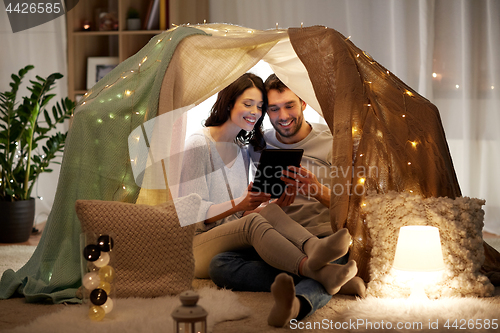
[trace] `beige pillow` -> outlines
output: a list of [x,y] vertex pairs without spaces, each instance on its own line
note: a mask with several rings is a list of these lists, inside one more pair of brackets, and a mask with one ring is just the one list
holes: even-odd
[[192,288],[192,281],[194,277],[194,259],[192,249],[192,242],[194,235],[194,225],[181,227],[174,207],[172,202],[154,206],[118,202],[91,200],[77,200],[76,205],[76,211],[82,227],[82,232],[98,234],[114,234],[114,243],[113,254],[116,273],[116,297],[153,297],[165,295],[173,295]]
[[370,278],[367,291],[369,295],[380,297],[408,297],[411,290],[405,285],[401,284],[392,271],[392,266],[400,227],[410,225],[427,225],[439,228],[440,232],[445,270],[443,281],[425,288],[427,295],[432,298],[444,296],[491,296],[494,291],[494,287],[486,277],[479,272],[484,259],[484,252],[482,234],[484,212],[481,207],[486,201],[479,199],[464,197],[452,199],[446,197],[434,198],[426,198],[408,193],[399,193],[392,191],[386,194],[367,194],[362,207],[362,213],[368,228],[370,239],[373,245],[369,264]]

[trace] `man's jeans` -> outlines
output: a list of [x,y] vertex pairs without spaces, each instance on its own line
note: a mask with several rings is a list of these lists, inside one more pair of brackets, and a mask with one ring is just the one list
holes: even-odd
[[[269,265],[262,260],[254,249],[220,253],[211,260],[209,270],[209,274],[213,282],[218,286],[237,291],[270,292],[271,286],[277,275],[284,272]],[[290,274],[293,277],[295,285],[296,295],[301,301],[301,310],[297,319],[301,320],[305,317],[310,315],[330,301],[331,297],[320,283],[312,279]],[[342,264],[347,264],[348,254],[331,263]]]

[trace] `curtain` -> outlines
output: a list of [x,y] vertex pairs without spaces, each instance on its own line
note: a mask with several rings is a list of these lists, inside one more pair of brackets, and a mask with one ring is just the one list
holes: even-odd
[[[27,74],[19,91],[18,98],[30,94],[26,87],[30,80],[34,80],[36,75],[46,78],[49,75],[55,72],[61,73],[65,76],[56,82],[56,87],[50,92],[56,94],[55,100],[60,101],[60,99],[67,96],[66,20],[64,15],[46,23],[30,29],[14,33],[12,31],[6,11],[0,11],[0,91],[10,90],[11,75],[27,65],[31,64],[36,67]],[[58,164],[51,164],[52,173],[45,173],[41,175],[32,193],[36,200],[35,224],[46,220],[53,204],[60,169]],[[60,130],[64,131],[68,129],[67,124],[63,124]]]
[[280,28],[321,25],[335,29],[351,39],[354,44],[371,55],[376,60],[411,87],[439,108],[457,176],[464,196],[486,199],[484,231],[500,234],[500,180],[497,176],[496,169],[500,162],[500,131],[496,130],[500,122],[500,67],[498,63],[500,48],[500,1],[495,0],[269,0],[210,0],[210,22],[226,22],[256,29],[275,29],[277,24]]

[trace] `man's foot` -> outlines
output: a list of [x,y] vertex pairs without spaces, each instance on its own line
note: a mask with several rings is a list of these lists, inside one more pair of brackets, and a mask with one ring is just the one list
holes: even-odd
[[304,251],[309,259],[309,267],[313,270],[318,270],[330,262],[341,257],[347,253],[350,245],[351,239],[349,232],[345,227],[334,234],[324,238],[319,239],[317,238],[310,238],[304,245]]
[[344,284],[350,280],[356,275],[357,271],[357,266],[354,260],[349,261],[346,265],[329,264],[324,266],[318,270],[311,270],[308,264],[309,259],[307,259],[304,264],[302,268],[302,275],[313,279],[321,283],[327,292],[331,295],[336,294]]
[[355,276],[341,287],[339,291],[339,294],[352,295],[357,295],[361,297],[361,298],[365,298],[366,296],[366,286],[363,280],[359,277]]
[[295,295],[295,288],[293,278],[285,273],[281,273],[276,277],[274,282],[271,287],[271,292],[275,302],[268,316],[268,323],[270,326],[283,327],[292,319],[298,316],[300,308],[300,301]]

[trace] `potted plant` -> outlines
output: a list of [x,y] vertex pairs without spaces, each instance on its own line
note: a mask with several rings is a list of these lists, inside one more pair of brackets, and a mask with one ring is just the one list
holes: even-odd
[[31,96],[21,97],[22,102],[17,102],[17,95],[24,76],[35,67],[28,65],[11,76],[10,91],[0,92],[0,239],[1,243],[13,243],[26,241],[29,237],[33,226],[34,218],[35,200],[31,196],[34,185],[40,174],[52,171],[49,166],[63,149],[67,133],[58,131],[56,126],[69,118],[75,106],[74,102],[67,97],[54,105],[51,111],[47,110],[48,103],[56,95],[48,93],[53,89],[56,80],[60,79],[64,76],[56,72],[45,78],[36,75],[36,80],[30,80],[31,85],[27,89],[31,92]]
[[127,12],[127,26],[128,30],[139,30],[141,25],[141,21],[140,18],[139,13],[136,9],[131,7]]

